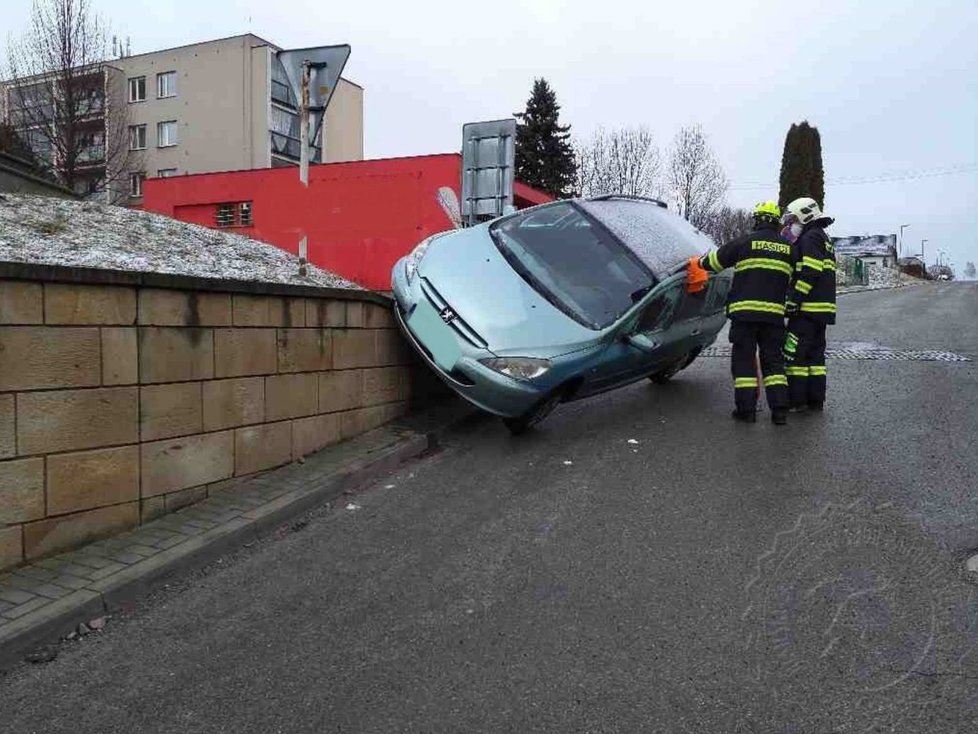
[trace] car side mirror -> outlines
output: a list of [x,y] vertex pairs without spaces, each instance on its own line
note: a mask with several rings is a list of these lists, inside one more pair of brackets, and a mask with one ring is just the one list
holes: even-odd
[[659,343],[647,335],[642,333],[634,333],[627,336],[625,340],[628,344],[641,351],[648,352],[653,352],[659,347]]

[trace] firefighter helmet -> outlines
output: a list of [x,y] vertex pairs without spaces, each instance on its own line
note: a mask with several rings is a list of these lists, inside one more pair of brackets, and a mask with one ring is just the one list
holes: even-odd
[[[824,217],[818,204],[814,199],[807,197],[801,197],[790,202],[785,209],[785,217],[786,223],[790,221],[796,221],[803,225]],[[794,217],[794,220],[790,220],[789,217]]]
[[773,200],[759,203],[754,207],[753,216],[756,222],[765,222],[778,224],[781,213],[779,207]]

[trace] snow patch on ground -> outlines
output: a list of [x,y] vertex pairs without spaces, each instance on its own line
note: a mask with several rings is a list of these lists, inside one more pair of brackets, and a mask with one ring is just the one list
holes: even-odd
[[5,194],[0,197],[0,261],[160,273],[208,278],[302,285],[361,290],[359,286],[339,276],[309,265],[306,276],[300,276],[297,257],[273,246],[235,234],[177,221],[161,215],[88,201],[77,201],[35,196]]

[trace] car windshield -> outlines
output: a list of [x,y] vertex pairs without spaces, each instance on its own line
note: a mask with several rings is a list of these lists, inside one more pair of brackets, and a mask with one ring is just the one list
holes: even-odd
[[608,326],[628,310],[655,282],[654,276],[638,257],[620,243],[607,230],[571,202],[563,202],[527,211],[490,226],[490,233],[498,249],[517,272],[537,291],[563,312],[589,328],[600,329]]
[[710,250],[714,243],[707,235],[698,230],[682,217],[651,201],[620,199],[611,198],[603,200],[584,200],[580,202],[583,209],[603,224],[623,243],[629,248],[661,279],[691,257],[701,255]]

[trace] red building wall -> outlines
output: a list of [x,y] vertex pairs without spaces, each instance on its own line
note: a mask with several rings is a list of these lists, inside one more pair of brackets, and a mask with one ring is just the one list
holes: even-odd
[[[252,225],[221,228],[267,242],[295,254],[304,231],[308,239],[308,261],[375,290],[389,290],[391,266],[425,237],[453,226],[435,199],[439,187],[448,186],[460,194],[461,156],[454,154],[315,165],[310,167],[308,189],[300,184],[296,167],[205,174],[146,180],[144,187],[144,208],[184,221],[215,228],[217,205],[224,203],[252,202]],[[549,196],[517,183],[514,199],[518,209],[551,200]]]

